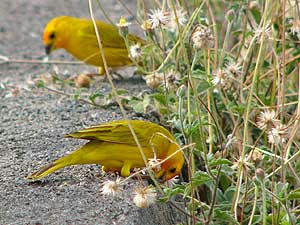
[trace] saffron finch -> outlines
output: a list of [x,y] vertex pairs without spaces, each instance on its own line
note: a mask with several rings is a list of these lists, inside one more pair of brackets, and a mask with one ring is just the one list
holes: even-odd
[[[64,49],[76,58],[86,63],[103,68],[104,66],[99,47],[92,20],[65,16],[61,16],[53,19],[46,25],[43,36],[43,41],[47,55],[53,51],[62,48]],[[120,36],[117,27],[99,20],[96,23],[102,42],[103,50],[108,67],[113,68],[128,66],[132,64],[132,62],[128,54],[124,39]],[[144,40],[136,36],[129,34],[128,38],[130,43],[135,44],[143,44]]]
[[[39,170],[26,178],[31,181],[38,180],[62,168],[73,165],[86,164],[98,164],[102,165],[102,169],[107,172],[108,171],[120,172],[122,176],[129,176],[132,169],[136,168],[140,168],[145,166],[143,159],[130,130],[128,126],[128,121],[124,120],[114,121],[85,129],[66,135],[66,137],[85,139],[90,141],[72,153],[61,158],[39,169]],[[155,158],[160,161],[170,156],[172,156],[160,165],[155,171],[157,178],[165,181],[170,179],[179,174],[182,168],[184,161],[183,153],[179,151],[179,147],[174,138],[168,130],[161,126],[153,123],[139,120],[129,120],[130,123],[133,128],[142,147],[147,160]]]

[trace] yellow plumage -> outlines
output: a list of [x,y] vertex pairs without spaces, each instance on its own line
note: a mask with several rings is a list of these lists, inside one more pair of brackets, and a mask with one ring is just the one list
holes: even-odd
[[[49,54],[54,50],[62,48],[64,49],[78,59],[88,64],[100,67],[103,67],[103,61],[101,57],[97,39],[92,21],[91,20],[64,16],[53,18],[45,28],[43,36],[43,41],[46,49],[46,53]],[[97,23],[97,27],[100,34],[107,66],[113,68],[126,66],[133,64],[129,57],[127,49],[123,38],[119,34],[118,29],[112,25],[99,20]],[[133,35],[129,35],[129,43],[139,43],[143,45],[144,41],[138,37]]]
[[[64,167],[73,165],[84,164],[98,164],[102,165],[104,171],[116,171],[120,172],[122,176],[130,176],[130,171],[134,168],[140,168],[145,166],[142,157],[126,121],[122,120],[120,121],[115,121],[85,129],[79,131],[68,135],[66,137],[85,139],[89,140],[89,142],[74,152],[55,161],[39,169],[39,170],[26,178],[31,181],[38,180]],[[153,158],[155,152],[157,159],[164,159],[176,152],[179,148],[170,132],[161,126],[150,122],[135,120],[129,120],[132,125],[145,154],[147,159]],[[180,173],[182,166],[184,162],[183,153],[180,151],[173,156],[161,165],[161,169],[157,173],[157,177],[166,180],[170,179]]]

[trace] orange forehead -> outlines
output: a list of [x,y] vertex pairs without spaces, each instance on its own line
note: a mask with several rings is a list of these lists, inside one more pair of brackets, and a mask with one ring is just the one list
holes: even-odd
[[45,31],[43,35],[43,40],[44,44],[47,44],[49,41],[49,32]]
[[54,32],[56,29],[56,23],[57,23],[55,19],[51,21],[47,24],[47,25],[44,30],[43,39],[44,44],[48,44],[50,41],[50,34]]
[[50,39],[49,37],[51,33],[55,31],[57,28],[60,22],[63,21],[63,17],[59,17],[55,18],[49,21],[44,30],[43,38],[43,42],[46,44],[49,43]]

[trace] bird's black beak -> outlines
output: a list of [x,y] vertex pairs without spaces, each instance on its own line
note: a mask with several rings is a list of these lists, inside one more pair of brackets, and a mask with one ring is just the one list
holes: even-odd
[[48,56],[51,52],[52,48],[52,44],[49,44],[45,46],[45,51]]

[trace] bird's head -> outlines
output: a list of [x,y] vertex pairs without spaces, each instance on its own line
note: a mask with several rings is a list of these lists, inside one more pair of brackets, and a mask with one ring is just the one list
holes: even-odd
[[[181,171],[182,167],[184,163],[184,157],[182,151],[178,151],[175,155],[171,157],[161,165],[161,170],[159,170],[156,174],[157,178],[161,180],[162,181],[166,181],[171,179],[177,175],[179,175]],[[166,157],[170,156],[171,155],[176,152],[179,148],[179,146],[178,145],[174,143],[170,143],[170,147],[168,153]]]
[[45,47],[46,54],[48,55],[53,51],[60,48],[65,48],[67,43],[67,38],[68,32],[67,30],[70,25],[70,23],[68,26],[68,20],[71,18],[66,16],[60,16],[62,17],[57,17],[51,20],[46,26],[44,30],[43,38],[43,42]]

